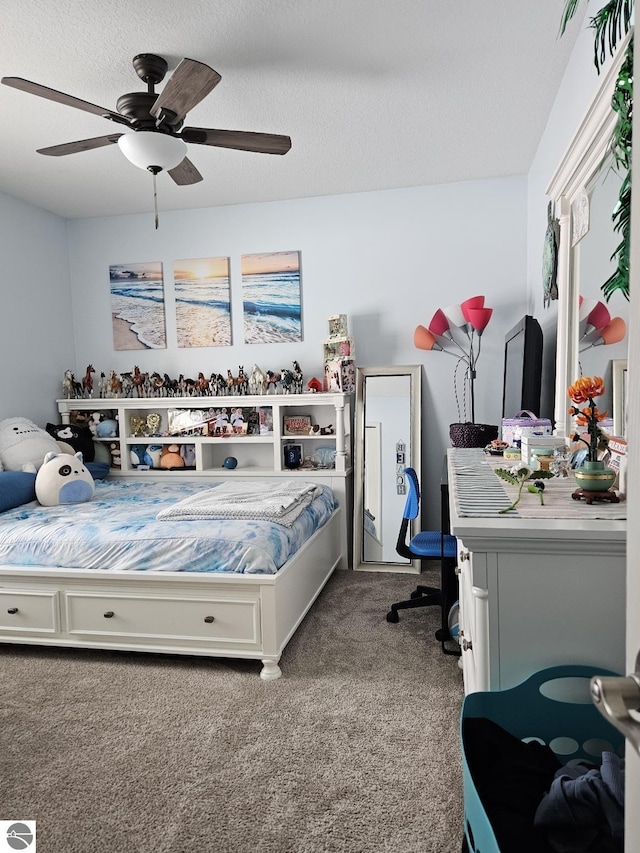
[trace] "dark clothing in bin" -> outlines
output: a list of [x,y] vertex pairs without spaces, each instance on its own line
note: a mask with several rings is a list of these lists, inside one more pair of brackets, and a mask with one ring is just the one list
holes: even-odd
[[554,853],[542,830],[534,828],[534,816],[543,796],[549,791],[555,772],[563,766],[549,747],[534,741],[526,744],[489,719],[469,717],[462,721],[462,734],[467,762],[475,786],[494,831],[501,853]]
[[462,734],[469,770],[502,853],[622,853],[624,844],[624,761],[614,753],[604,752],[602,767],[580,764],[564,767],[550,748],[536,741],[525,743],[488,718],[466,717],[462,724]]
[[554,850],[563,853],[621,853],[624,847],[624,760],[612,752],[602,752],[602,767],[596,768],[583,765],[562,768],[556,773],[550,789],[541,802],[536,812],[534,824],[546,833]]

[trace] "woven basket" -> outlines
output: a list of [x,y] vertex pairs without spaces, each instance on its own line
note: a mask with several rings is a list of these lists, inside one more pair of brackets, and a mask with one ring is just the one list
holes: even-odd
[[467,423],[456,423],[450,424],[449,433],[452,447],[473,448],[484,447],[493,440],[498,438],[498,426],[485,424]]

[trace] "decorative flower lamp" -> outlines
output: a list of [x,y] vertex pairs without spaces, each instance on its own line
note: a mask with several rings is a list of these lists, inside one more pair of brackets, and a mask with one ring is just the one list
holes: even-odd
[[626,336],[626,325],[624,320],[619,317],[611,318],[610,314],[603,302],[596,300],[579,297],[579,348],[581,352],[592,347],[617,343]]
[[[435,312],[427,328],[419,324],[414,333],[414,345],[419,349],[441,351],[453,356],[461,363],[465,365],[465,378],[468,383],[471,412],[471,422],[475,424],[474,385],[476,374],[476,367],[480,352],[481,337],[493,313],[493,309],[484,306],[485,296],[474,296],[457,305],[448,306]],[[460,419],[460,409],[458,415]]]
[[595,346],[615,344],[624,339],[626,332],[626,322],[620,317],[615,317],[603,328],[595,330],[584,343],[581,347],[581,351]]

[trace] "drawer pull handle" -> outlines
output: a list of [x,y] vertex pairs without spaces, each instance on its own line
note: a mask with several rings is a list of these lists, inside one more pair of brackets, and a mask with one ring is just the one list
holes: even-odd
[[106,611],[104,614],[104,618],[112,618],[114,615],[114,611]]
[[214,616],[209,615],[203,618],[205,623],[210,623],[214,622]]
[[18,608],[16,607],[12,607],[7,609],[8,614],[13,614],[11,615],[18,613]]
[[459,553],[459,558],[460,562],[463,562],[469,560],[469,556],[468,552],[461,550]]
[[465,639],[464,638],[461,645],[464,652],[472,649],[473,647],[472,641],[469,641]]

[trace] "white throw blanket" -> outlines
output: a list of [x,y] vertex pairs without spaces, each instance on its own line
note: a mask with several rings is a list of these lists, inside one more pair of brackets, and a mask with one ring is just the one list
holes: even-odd
[[322,490],[316,484],[294,480],[270,480],[229,481],[214,488],[198,492],[160,511],[157,516],[158,520],[243,519],[268,521],[290,527],[302,512]]

